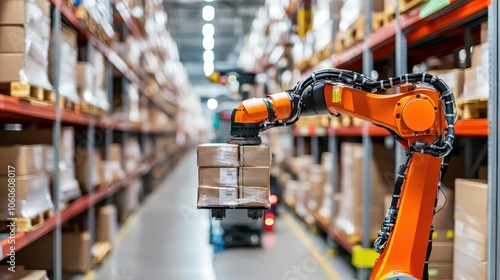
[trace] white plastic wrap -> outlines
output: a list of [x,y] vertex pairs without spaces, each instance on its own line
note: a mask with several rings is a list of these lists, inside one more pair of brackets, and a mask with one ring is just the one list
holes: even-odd
[[50,19],[43,14],[43,10],[34,2],[26,2],[26,21],[24,26],[26,33],[25,43],[24,66],[20,71],[19,76],[20,81],[48,89],[52,89],[52,86],[48,78],[48,52],[50,36]]
[[198,187],[198,200],[197,204],[198,208],[212,208],[223,207],[236,208],[240,207],[249,208],[255,207],[256,208],[270,208],[270,202],[269,195],[270,187],[233,187],[229,186],[225,187],[202,185]]
[[[78,60],[78,51],[72,45],[76,44],[76,34],[71,34],[75,31],[69,30],[69,27],[64,27],[61,32],[67,35],[64,37],[61,33],[59,49],[60,51],[59,86],[59,91],[61,95],[76,103],[80,103],[80,98],[78,94],[77,87],[77,81],[75,69],[77,68]],[[53,57],[52,51],[53,47],[52,46],[49,52],[49,57],[51,61]],[[53,80],[52,73],[49,73],[49,77]],[[74,40],[74,42],[70,42],[69,40]],[[54,70],[49,68],[51,72]]]
[[[10,181],[8,176],[0,176],[0,184],[5,187],[0,189],[0,218],[5,219],[15,217],[33,218],[42,213],[53,208],[53,204],[51,198],[49,184],[49,176],[45,173],[40,173],[36,174],[23,176],[15,176],[14,184]],[[9,193],[14,193],[15,203],[10,205],[9,197],[14,196]],[[12,186],[8,186],[10,182]]]

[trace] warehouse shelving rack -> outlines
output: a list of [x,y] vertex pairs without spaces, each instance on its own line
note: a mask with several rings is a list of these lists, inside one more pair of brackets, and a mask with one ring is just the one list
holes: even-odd
[[[371,22],[372,0],[364,0],[366,39],[339,54],[332,55],[331,60],[319,64],[318,68],[330,64],[333,68],[348,69],[362,69],[363,74],[370,75],[374,61],[395,56],[395,76],[407,73],[408,55],[416,44],[435,41],[439,33],[448,32],[466,37],[461,40],[449,40],[443,45],[434,45],[433,52],[443,54],[458,48],[468,49],[472,44],[470,24],[487,17],[489,22],[490,63],[488,119],[475,119],[459,120],[456,125],[456,135],[469,138],[488,137],[488,183],[489,187],[488,200],[488,219],[489,223],[488,236],[488,279],[500,279],[500,214],[500,194],[497,189],[499,181],[498,168],[500,163],[498,147],[499,141],[499,117],[500,102],[498,85],[500,81],[498,65],[500,39],[497,31],[500,26],[500,8],[498,2],[484,0],[472,1],[450,0],[447,6],[424,18],[420,18],[419,7],[401,16],[396,6],[396,19],[372,33]],[[338,191],[338,148],[339,137],[361,137],[366,158],[371,156],[372,138],[390,136],[385,130],[365,122],[361,127],[320,127],[314,126],[294,128],[292,132],[296,140],[296,152],[298,156],[304,155],[306,142],[304,138],[310,138],[310,150],[315,160],[319,160],[319,137],[327,137],[328,151],[333,153],[334,162],[332,168],[336,174],[332,174],[332,192]],[[369,207],[363,206],[363,229],[361,246],[352,244],[330,226],[322,223],[316,217],[316,225],[336,244],[352,254],[352,263],[357,268],[358,279],[368,279],[371,269],[363,264],[373,262],[375,256],[369,231],[370,215]],[[365,160],[363,166],[363,201],[363,205],[368,205],[371,200],[370,161]],[[396,168],[403,162],[404,152],[402,148],[396,147]],[[471,169],[478,164],[467,161],[467,169]],[[303,75],[310,73],[316,69],[308,69]],[[332,201],[332,214],[335,207],[335,201]],[[467,51],[467,58],[470,64],[470,53]],[[455,28],[461,28],[459,32],[455,32]]]
[[[52,125],[53,130],[54,148],[59,146],[62,125],[67,125],[83,128],[82,132],[86,135],[86,148],[89,155],[98,144],[105,144],[105,160],[109,154],[109,144],[113,143],[114,132],[120,132],[123,142],[134,134],[140,138],[141,152],[144,152],[144,143],[157,136],[164,136],[175,137],[178,129],[174,126],[163,128],[152,128],[148,126],[137,127],[111,119],[112,110],[107,111],[107,116],[100,119],[79,113],[62,109],[58,106],[45,106],[24,102],[15,97],[0,94],[0,118],[16,122],[33,123],[43,125]],[[54,243],[53,254],[54,258],[53,279],[62,280],[62,272],[61,225],[87,210],[87,217],[88,229],[91,234],[91,246],[93,242],[95,227],[95,205],[103,201],[111,202],[113,195],[125,188],[131,180],[141,178],[145,180],[152,169],[168,162],[173,163],[193,144],[189,139],[185,145],[172,145],[162,154],[154,154],[141,163],[137,169],[130,172],[122,179],[108,184],[99,190],[94,191],[89,182],[87,194],[68,204],[63,208],[59,201],[59,170],[55,167],[52,198],[54,203],[54,215],[38,227],[27,233],[17,233],[15,238],[16,244],[16,251],[21,249],[47,234],[53,232]],[[77,20],[64,0],[46,0],[52,4],[52,39],[54,43],[54,80],[53,84],[56,97],[54,104],[59,104],[60,95],[59,88],[59,63],[60,59],[59,46],[61,23],[63,18],[74,26],[78,33],[84,36],[87,40],[87,60],[95,49],[103,54],[106,59],[106,88],[111,105],[113,100],[113,66],[121,73],[123,82],[135,84],[139,89],[149,100],[150,105],[156,106],[170,117],[175,117],[178,107],[175,97],[166,100],[161,98],[141,81],[139,77],[124,61],[120,56]],[[142,36],[132,19],[129,11],[122,0],[113,0],[118,12],[123,21],[135,38]],[[8,239],[1,239],[0,244],[0,259],[6,258],[9,251]],[[168,96],[175,96],[173,85],[168,81],[161,87],[169,92]],[[100,143],[96,143],[95,136],[96,128],[103,132],[104,140]],[[54,166],[58,166],[60,156],[57,147],[54,151]],[[91,183],[91,173],[89,168],[88,177]],[[123,89],[122,95],[126,96],[127,92]]]

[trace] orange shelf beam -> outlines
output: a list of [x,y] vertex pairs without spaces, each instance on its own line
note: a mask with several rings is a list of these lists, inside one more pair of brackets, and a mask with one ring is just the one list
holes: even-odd
[[488,119],[469,119],[467,120],[458,120],[455,126],[457,136],[488,136],[489,132],[489,130]]

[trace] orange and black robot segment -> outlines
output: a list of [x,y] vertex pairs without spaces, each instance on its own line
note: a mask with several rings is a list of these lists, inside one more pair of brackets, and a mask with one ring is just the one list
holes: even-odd
[[[375,249],[380,255],[373,267],[371,279],[428,279],[427,263],[432,247],[432,222],[439,185],[445,173],[455,138],[455,129],[456,113],[454,96],[449,88],[442,80],[426,73],[412,74],[381,80],[375,80],[355,72],[336,69],[327,69],[314,72],[311,76],[300,81],[294,89],[262,98],[245,100],[232,112],[231,143],[244,144],[260,144],[259,132],[273,127],[293,125],[302,115],[328,114],[333,115],[345,114],[366,120],[387,129],[406,150],[407,157],[404,163],[399,167],[392,200],[374,245]],[[383,94],[377,93],[396,86],[401,86],[399,94]]]

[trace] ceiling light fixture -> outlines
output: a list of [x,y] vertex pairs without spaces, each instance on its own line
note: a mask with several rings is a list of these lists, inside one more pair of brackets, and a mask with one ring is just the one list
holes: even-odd
[[208,3],[215,1],[213,0],[204,0],[206,2],[210,2]]
[[214,71],[214,63],[212,62],[205,62],[204,65],[204,72],[207,77],[211,75]]
[[207,24],[204,24],[202,29],[202,33],[204,37],[213,37],[215,32],[215,30],[214,25],[210,23],[205,23]]
[[209,5],[205,6],[204,5],[202,12],[202,18],[206,21],[212,21],[215,17],[215,8],[213,6]]
[[205,50],[203,54],[203,59],[205,63],[208,62],[214,62],[214,52],[211,50]]
[[204,37],[203,40],[203,48],[206,50],[213,50],[214,46],[214,38],[212,37]]

